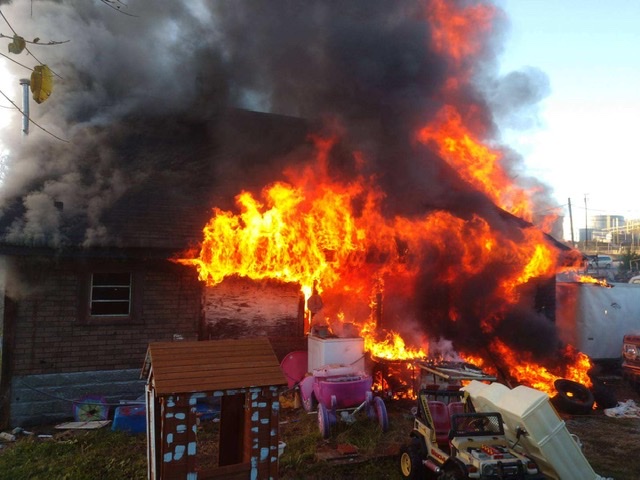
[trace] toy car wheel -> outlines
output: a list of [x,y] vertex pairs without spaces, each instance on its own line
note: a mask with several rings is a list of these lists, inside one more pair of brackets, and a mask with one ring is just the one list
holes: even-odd
[[318,423],[320,431],[322,437],[326,439],[330,436],[330,421],[328,409],[321,403],[318,406]]
[[587,414],[591,412],[595,401],[592,393],[588,388],[581,384],[567,379],[558,379],[553,383],[558,393],[554,398],[554,404],[559,411],[570,414]]
[[304,399],[303,397],[302,401],[303,407],[307,412],[312,412],[316,407],[317,403],[314,392],[313,394],[312,392],[311,394],[308,398]]
[[300,381],[299,384],[300,397],[301,397],[303,408],[308,412],[315,410],[317,402],[314,391],[313,387],[315,381],[313,376],[307,376]]
[[376,412],[373,400],[373,395],[371,391],[367,391],[365,395],[365,410],[368,418],[372,420],[375,420],[377,415]]
[[414,480],[425,478],[426,470],[422,462],[420,444],[418,438],[412,438],[410,443],[401,448],[400,463],[400,471],[403,478]]
[[386,407],[383,400],[379,397],[375,397],[373,403],[374,403],[375,411],[377,416],[378,422],[383,432],[387,431],[389,427],[389,422]]
[[463,467],[456,463],[451,463],[444,466],[442,472],[438,478],[438,480],[464,480],[468,478]]

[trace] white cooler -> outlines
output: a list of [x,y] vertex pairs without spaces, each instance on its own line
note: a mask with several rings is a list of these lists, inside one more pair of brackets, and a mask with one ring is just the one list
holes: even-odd
[[310,372],[323,366],[335,364],[340,365],[349,365],[353,366],[355,370],[364,372],[365,365],[364,356],[364,339],[361,337],[339,338],[323,338],[313,335],[308,335],[308,371]]

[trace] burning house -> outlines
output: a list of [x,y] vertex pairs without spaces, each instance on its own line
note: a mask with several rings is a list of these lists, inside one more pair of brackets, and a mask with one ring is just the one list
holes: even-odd
[[[456,356],[499,369],[501,376],[538,386],[533,377],[543,373],[546,385],[574,369],[584,374],[580,354],[559,339],[553,320],[554,274],[575,262],[574,252],[552,239],[558,218],[533,215],[553,204],[547,187],[524,175],[520,156],[500,143],[499,126],[530,117],[547,85],[539,73],[526,70],[497,75],[497,53],[507,20],[491,1],[454,2],[441,0],[384,2],[368,1],[339,6],[321,0],[276,8],[251,2],[216,3],[158,2],[135,17],[122,17],[98,6],[45,2],[38,6],[56,27],[41,33],[69,31],[78,36],[59,64],[61,84],[37,119],[68,140],[67,144],[38,131],[12,141],[1,192],[0,251],[3,261],[3,357],[0,395],[4,422],[18,423],[60,415],[80,392],[99,391],[113,399],[141,391],[139,365],[149,342],[177,339],[209,339],[268,336],[280,358],[293,349],[307,348],[307,335],[315,328],[325,328],[337,337],[344,328],[364,339],[364,350],[377,358]],[[17,1],[4,9],[19,28],[25,2]],[[323,301],[314,307],[309,303],[314,291]]]
[[[191,245],[197,245],[216,195],[222,188],[211,188],[219,178],[205,152],[215,150],[219,165],[226,155],[223,137],[219,135],[214,142],[197,124],[172,121],[168,124],[147,121],[141,130],[130,124],[123,128],[124,137],[111,136],[112,151],[135,164],[135,168],[123,174],[123,178],[139,177],[100,219],[100,227],[94,231],[85,218],[78,217],[72,199],[54,203],[43,193],[39,207],[51,222],[60,223],[55,236],[43,230],[29,232],[29,199],[18,198],[2,217],[3,230],[8,237],[17,229],[24,229],[3,243],[3,289],[5,293],[3,324],[3,411],[12,424],[49,421],[70,415],[73,401],[91,393],[99,393],[114,404],[121,399],[135,399],[144,393],[144,381],[139,378],[141,361],[150,342],[163,341],[237,337],[238,330],[232,319],[224,333],[206,328],[205,316],[215,325],[216,318],[227,315],[219,301],[207,307],[210,298],[193,268],[182,266],[170,260]],[[233,319],[243,317],[246,321],[240,336],[269,336],[292,331],[297,321],[298,289],[279,289],[279,299],[294,296],[292,307],[267,325],[252,327],[250,321],[261,312],[240,306],[230,293],[217,295],[237,310]],[[300,122],[243,112],[236,112],[225,116],[226,130],[260,131],[265,142],[276,125],[281,145],[299,142]],[[145,158],[155,166],[155,172],[143,174],[136,170]],[[142,139],[156,129],[163,131],[169,140],[162,143],[154,133],[150,143]],[[89,163],[99,162],[99,152],[88,150],[84,152]],[[241,154],[236,147],[229,157],[236,165],[247,152]],[[89,230],[105,237],[88,239]],[[271,148],[263,142],[262,155]],[[259,289],[246,296],[255,299]],[[186,153],[183,142],[188,142],[190,153]]]

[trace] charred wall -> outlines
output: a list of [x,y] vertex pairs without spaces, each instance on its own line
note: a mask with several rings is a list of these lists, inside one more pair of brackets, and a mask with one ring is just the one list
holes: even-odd
[[258,282],[238,277],[229,277],[216,286],[206,287],[204,293],[204,340],[268,336],[279,360],[292,350],[307,349],[304,331],[304,300],[297,284],[287,284],[275,281]]

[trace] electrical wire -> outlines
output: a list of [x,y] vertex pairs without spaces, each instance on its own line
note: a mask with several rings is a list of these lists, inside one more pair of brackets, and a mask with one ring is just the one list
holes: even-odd
[[[28,121],[46,133],[59,140],[66,143],[70,143],[69,140],[64,139],[54,134],[43,127],[29,117],[28,116]],[[24,116],[26,116],[22,109],[17,105],[0,89],[0,94],[6,99]]]

